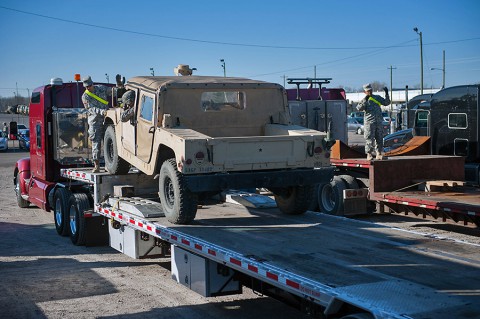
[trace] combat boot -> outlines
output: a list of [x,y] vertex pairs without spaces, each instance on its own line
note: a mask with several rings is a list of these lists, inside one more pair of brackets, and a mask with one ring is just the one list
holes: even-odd
[[379,152],[378,154],[377,152],[376,159],[377,160],[381,160],[385,157],[384,156],[383,152]]
[[92,171],[92,173],[99,173],[100,171],[99,160],[94,160],[94,167]]
[[369,161],[373,159],[373,158],[372,154],[368,153],[367,156],[367,160],[369,160]]

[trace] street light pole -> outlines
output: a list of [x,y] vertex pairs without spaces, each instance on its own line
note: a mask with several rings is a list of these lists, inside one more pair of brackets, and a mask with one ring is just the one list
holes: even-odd
[[[388,69],[390,69],[390,100],[391,98],[390,105],[390,119],[392,118],[393,112],[393,75],[393,69],[398,69],[395,67],[390,66]],[[392,122],[390,123],[391,128],[390,129],[392,134],[393,132],[393,126]]]
[[106,72],[105,74],[107,81],[108,84],[109,82],[109,76]]
[[221,67],[223,68],[224,76],[225,78],[226,76],[226,68],[225,61],[224,59],[220,59],[221,64],[222,62]]
[[151,69],[150,67],[151,75],[154,76],[154,68],[152,67]]
[[419,32],[417,27],[416,26],[413,30],[418,34],[419,34],[420,42],[420,56],[421,74],[421,94],[423,94],[423,87],[424,89],[423,82],[423,48],[422,37],[422,33],[421,31]]

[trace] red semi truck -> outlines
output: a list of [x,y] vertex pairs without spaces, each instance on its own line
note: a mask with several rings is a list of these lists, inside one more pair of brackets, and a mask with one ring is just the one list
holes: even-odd
[[60,236],[69,236],[74,245],[107,245],[135,259],[146,258],[171,257],[172,280],[207,297],[238,293],[245,287],[295,306],[315,317],[340,319],[471,318],[480,314],[480,295],[476,292],[480,284],[478,247],[461,243],[438,240],[390,228],[308,211],[300,216],[281,215],[277,208],[262,209],[226,203],[212,203],[203,205],[192,225],[175,225],[166,220],[159,202],[151,194],[159,190],[157,182],[134,170],[125,175],[113,175],[106,173],[91,173],[85,114],[79,98],[84,88],[77,83],[63,83],[58,79],[33,91],[30,107],[30,128],[32,144],[29,158],[18,160],[14,170],[14,180],[18,206],[23,207],[33,204],[47,211],[53,211],[56,230]]

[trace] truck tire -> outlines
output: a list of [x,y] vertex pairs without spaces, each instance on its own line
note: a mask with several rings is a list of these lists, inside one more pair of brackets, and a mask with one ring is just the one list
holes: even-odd
[[334,176],[333,180],[329,183],[324,184],[319,186],[318,201],[319,207],[321,212],[332,215],[343,216],[344,214],[343,194],[343,190],[346,189],[346,183],[338,176]]
[[17,205],[21,208],[25,208],[29,207],[30,203],[28,200],[23,199],[21,195],[20,180],[20,176],[17,175],[16,180],[15,187],[15,191],[16,195]]
[[356,180],[353,176],[349,175],[340,175],[339,177],[345,182],[347,190],[348,189],[358,189],[359,187],[359,186]]
[[174,224],[187,224],[194,220],[196,215],[198,200],[198,196],[187,189],[182,174],[177,169],[176,160],[173,158],[165,161],[161,167],[159,177],[159,195],[163,211],[168,221]]
[[105,169],[111,174],[116,175],[124,175],[128,173],[130,166],[128,162],[123,159],[119,157],[115,134],[115,130],[113,125],[109,125],[105,131],[103,147],[104,146]]
[[53,214],[55,225],[56,230],[59,235],[63,236],[67,236],[69,233],[69,219],[68,202],[71,196],[71,192],[64,188],[59,188],[55,191],[54,198],[54,209]]
[[85,244],[86,230],[84,212],[90,208],[89,200],[87,195],[83,193],[75,193],[70,196],[68,204],[69,217],[70,233],[70,238],[73,244],[79,246]]
[[307,211],[310,205],[313,195],[314,189],[314,185],[309,185],[305,186],[301,186],[289,187],[284,189],[280,192],[275,192],[274,195],[277,206],[283,214],[296,215],[302,214]]

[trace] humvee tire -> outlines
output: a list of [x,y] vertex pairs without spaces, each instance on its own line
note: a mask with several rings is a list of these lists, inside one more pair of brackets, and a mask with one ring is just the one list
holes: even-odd
[[130,168],[130,164],[120,157],[118,155],[118,150],[116,142],[115,134],[115,130],[113,125],[109,125],[105,131],[103,147],[104,147],[105,168],[110,174],[117,175],[123,175],[127,174]]
[[283,213],[291,215],[297,215],[302,214],[308,210],[311,201],[313,197],[313,193],[315,188],[314,185],[308,185],[306,186],[298,186],[285,188],[280,190],[274,193],[275,200],[279,209]]
[[187,224],[194,220],[197,210],[198,196],[187,189],[182,174],[177,169],[175,158],[164,161],[161,167],[159,177],[159,195],[163,211],[168,221],[174,224]]

